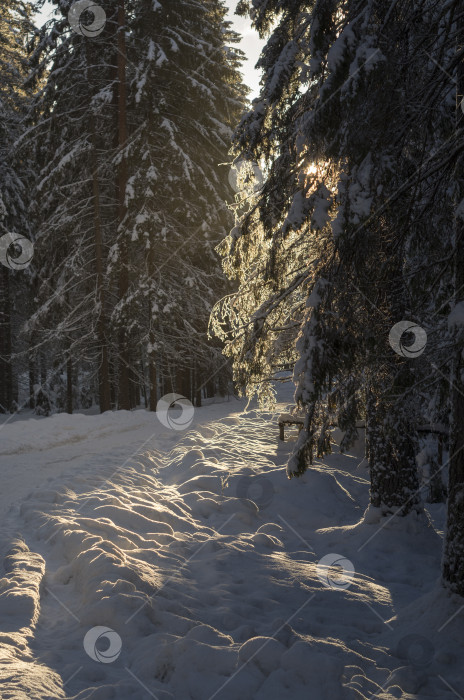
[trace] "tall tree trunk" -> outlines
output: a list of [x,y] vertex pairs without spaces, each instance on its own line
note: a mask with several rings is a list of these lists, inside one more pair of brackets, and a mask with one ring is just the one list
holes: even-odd
[[110,383],[110,392],[111,408],[117,409],[117,366],[116,359],[113,352],[110,359],[109,367]]
[[66,412],[71,415],[73,412],[73,366],[71,354],[69,352],[67,360],[67,380],[66,403]]
[[179,391],[176,385],[176,380],[177,376],[175,372],[175,369],[169,361],[167,361],[165,367],[165,371],[167,372],[167,376],[164,377],[164,385],[163,394],[168,393],[174,393]]
[[[34,387],[36,382],[35,369],[35,361],[33,357],[29,357],[29,408],[34,409],[35,407],[35,402]],[[32,339],[30,344],[32,345]]]
[[415,456],[414,443],[411,437],[414,433],[414,427],[408,420],[407,411],[398,406],[395,401],[391,402],[384,395],[374,406],[372,402],[369,407],[370,414],[368,419],[369,459],[370,476],[371,480],[370,499],[373,506],[381,509],[383,513],[393,513],[404,516],[412,510],[422,510]]
[[433,503],[441,503],[446,501],[446,488],[442,478],[443,456],[443,448],[444,436],[439,434],[434,442],[430,437],[427,443],[428,450],[429,470],[429,487],[428,502]]
[[[153,300],[150,295],[149,322],[149,344],[150,348],[148,353],[149,373],[149,381],[150,411],[155,412],[157,404],[157,377],[156,362],[153,348],[155,347],[156,341],[154,326],[154,322],[152,315]],[[150,281],[152,281],[156,273],[156,266],[154,246],[154,241],[151,239],[147,257],[148,273]]]
[[96,268],[96,291],[97,303],[99,307],[98,311],[97,330],[99,363],[98,372],[99,396],[99,405],[101,414],[111,409],[108,351],[106,332],[105,299],[103,268],[103,246],[100,201],[100,192],[98,176],[98,166],[96,150],[96,134],[94,118],[92,114],[91,119],[92,145],[92,173],[94,213],[94,237]]
[[134,367],[131,364],[130,371],[130,404],[132,408],[139,406],[140,402],[140,375],[137,363]]
[[190,369],[183,367],[178,367],[176,375],[176,393],[181,395],[190,400]]
[[[160,396],[164,396],[168,392],[169,382],[169,375],[167,375],[168,367],[166,363],[162,363],[161,365],[158,365],[158,372],[159,376],[158,380],[159,382]],[[172,392],[173,390],[171,387],[170,391]]]
[[147,389],[146,374],[146,370],[144,362],[143,352],[141,352],[140,356],[141,376],[143,377],[142,388],[142,393],[144,401],[144,406],[146,410],[149,406],[148,401]]
[[[447,523],[443,563],[443,578],[452,590],[464,596],[464,381],[464,367],[462,335],[462,328],[459,336],[454,358],[451,377],[451,397],[452,413],[449,470],[448,505]],[[457,53],[460,58],[457,65],[456,116],[457,132],[464,130],[464,115],[461,105],[464,95],[464,62],[462,56],[464,48],[464,17],[461,8],[457,7],[460,16],[457,20]],[[455,217],[454,257],[455,269],[455,304],[464,301],[464,221],[459,217]],[[464,155],[460,154],[456,165],[455,176],[457,187],[457,205],[464,199]]]
[[195,407],[201,407],[202,403],[202,377],[200,371],[198,370],[198,366],[196,363],[195,367],[194,378],[194,387],[193,392],[195,399]]
[[[149,365],[149,379],[150,411],[156,411],[157,401],[157,379],[156,362],[151,352],[148,357]],[[155,341],[154,333],[150,330],[150,345]]]
[[206,388],[207,398],[213,398],[215,397],[216,389],[216,385],[215,380],[214,378],[207,381]]
[[[406,515],[412,510],[420,512],[422,508],[417,466],[415,456],[417,451],[418,441],[414,420],[413,407],[404,400],[404,395],[413,384],[412,363],[417,362],[416,358],[401,358],[391,350],[389,358],[385,363],[380,377],[378,371],[370,378],[369,395],[367,404],[368,412],[367,423],[368,427],[366,435],[369,441],[369,463],[371,484],[370,499],[373,506],[381,509],[384,514],[391,513]],[[396,285],[392,282],[388,303],[390,307],[389,319],[392,326],[406,315],[404,300],[408,297],[401,282]],[[394,280],[395,271],[401,270],[401,255],[397,256],[387,248],[386,253],[392,261],[391,279]]]
[[0,371],[0,412],[8,412],[11,407],[13,397],[12,392],[12,376],[11,353],[11,314],[9,269],[0,265]]
[[40,353],[40,383],[43,388],[46,384],[47,378],[47,365],[45,353],[46,352],[42,351]]
[[[124,151],[127,141],[127,120],[126,55],[125,28],[125,9],[124,0],[118,0],[117,24],[118,22],[117,36],[118,107],[118,144],[120,151],[120,160],[117,180],[120,246],[118,292],[120,301],[126,297],[129,285],[128,262],[128,249],[126,237],[123,228],[126,215],[125,199],[127,182],[127,163]],[[121,326],[118,334],[119,356],[119,382],[118,403],[120,409],[130,410],[131,406],[130,375],[130,354],[126,328]]]
[[90,129],[92,146],[91,153],[93,204],[94,236],[96,282],[96,300],[98,307],[97,329],[99,406],[101,413],[111,410],[111,398],[108,345],[107,340],[106,304],[103,265],[103,245],[102,222],[100,200],[100,185],[98,173],[97,141],[95,117],[92,111],[91,101],[97,89],[97,85],[94,81],[95,73],[92,68],[96,62],[94,55],[96,49],[91,42],[86,42],[86,54],[88,70],[89,98]]

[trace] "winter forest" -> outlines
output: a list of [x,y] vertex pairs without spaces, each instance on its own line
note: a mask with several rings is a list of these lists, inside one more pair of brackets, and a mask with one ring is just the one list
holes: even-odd
[[16,700],[414,700],[464,700],[464,621],[464,2],[457,0],[0,0],[0,472],[0,697]]

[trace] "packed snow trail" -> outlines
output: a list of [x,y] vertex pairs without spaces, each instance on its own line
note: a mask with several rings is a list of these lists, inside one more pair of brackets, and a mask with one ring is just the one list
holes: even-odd
[[[364,517],[368,499],[368,480],[359,453],[349,457],[335,454],[297,480],[287,481],[284,467],[291,442],[278,444],[276,422],[234,401],[197,410],[194,423],[187,432],[167,430],[145,411],[87,416],[57,416],[41,421],[20,421],[2,428],[1,470],[19,501],[3,519],[3,576],[0,583],[1,697],[42,700],[54,698],[216,700],[348,700],[358,698],[454,698],[464,692],[462,675],[461,600],[446,595],[438,586],[441,540],[426,517],[376,522],[375,513]],[[325,580],[317,562],[332,552],[352,563],[355,573],[345,588],[331,578]],[[3,509],[12,502],[4,492]],[[99,627],[109,633],[98,639]]]

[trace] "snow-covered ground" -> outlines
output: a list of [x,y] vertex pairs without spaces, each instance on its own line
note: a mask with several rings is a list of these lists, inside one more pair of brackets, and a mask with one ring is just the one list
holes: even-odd
[[[297,480],[287,480],[284,466],[297,430],[287,429],[289,441],[279,444],[275,417],[245,410],[245,403],[234,400],[197,409],[191,427],[184,431],[168,429],[146,410],[13,421],[0,428],[2,575],[0,582],[0,690],[2,698],[46,699],[59,698],[138,700],[337,700],[369,698],[462,698],[464,694],[462,625],[464,617],[464,600],[447,594],[439,585],[443,507],[435,505],[427,516],[378,521],[373,513],[364,516],[368,501],[368,480],[360,447],[350,457],[335,453]],[[292,395],[284,388],[276,415],[287,408]],[[341,569],[323,567],[335,560]]]

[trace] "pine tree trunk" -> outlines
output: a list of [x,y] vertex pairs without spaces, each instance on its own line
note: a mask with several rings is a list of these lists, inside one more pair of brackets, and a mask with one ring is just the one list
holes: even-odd
[[147,409],[149,404],[148,403],[147,383],[146,379],[147,375],[146,374],[146,370],[144,360],[143,352],[141,350],[140,357],[140,368],[141,368],[140,372],[142,380],[141,389],[141,394],[143,398],[144,404],[144,408]]
[[428,502],[433,503],[442,503],[446,501],[446,489],[442,478],[443,456],[443,436],[439,434],[438,441],[437,450],[432,452],[429,459],[430,468],[429,485],[429,493]]
[[[123,150],[127,141],[127,118],[126,53],[125,30],[125,11],[124,0],[118,0],[118,10],[117,19],[118,23],[117,40],[118,100],[118,144],[120,151],[120,163],[118,169],[118,178],[117,182],[120,235],[120,247],[118,293],[120,301],[126,297],[129,285],[128,264],[128,248],[125,234],[123,228],[126,212],[125,200],[127,181],[127,162]],[[130,356],[126,328],[120,327],[118,334],[119,356],[119,380],[118,403],[120,409],[130,410],[131,406],[130,373]]]
[[112,353],[110,360],[109,366],[110,386],[110,392],[111,408],[117,409],[117,380],[118,382],[117,372],[116,359]]
[[195,407],[201,407],[202,403],[202,380],[201,375],[197,367],[195,367],[194,378],[194,385],[193,394],[195,398]]
[[190,373],[188,368],[182,367],[178,367],[177,371],[176,384],[176,393],[181,395],[188,399],[190,398]]
[[165,395],[166,391],[166,382],[164,374],[165,369],[162,364],[158,364],[157,367],[159,390],[160,396],[161,396]]
[[131,408],[139,407],[140,402],[140,382],[138,369],[137,364],[134,368],[131,363],[130,370],[130,400]]
[[[464,370],[464,363],[462,357],[462,347],[455,354],[451,379],[452,384],[451,389],[452,416],[451,427],[448,497],[446,535],[443,562],[443,575],[444,579],[454,591],[464,596],[464,392],[464,385],[462,381]],[[461,267],[464,271],[463,247],[464,239],[463,223],[459,223],[457,227],[457,234],[456,241],[461,250],[457,255],[461,260]],[[460,280],[462,285],[464,280]]]
[[[149,370],[149,381],[150,411],[155,412],[157,405],[157,374],[155,357],[153,348],[155,347],[156,339],[154,327],[153,328],[154,321],[152,317],[153,300],[150,295],[149,318],[149,341],[150,349],[148,354]],[[155,278],[156,268],[154,246],[154,241],[152,240],[148,242],[150,246],[148,251],[147,262],[149,279],[152,280]]]
[[36,382],[35,373],[35,363],[33,358],[29,358],[29,370],[28,374],[29,378],[29,405],[30,410],[35,408],[35,404],[34,387]]
[[9,412],[12,402],[12,377],[11,354],[11,314],[9,269],[0,265],[0,367],[0,412]]
[[[463,344],[459,342],[455,352],[451,378],[451,403],[452,411],[450,449],[447,522],[443,563],[443,577],[445,582],[454,591],[464,597],[464,385],[463,381],[464,373]],[[461,218],[455,217],[454,257],[455,269],[455,304],[464,299],[464,223]],[[464,67],[462,57],[457,64],[456,125],[458,131],[464,129],[464,114],[461,108],[461,103],[464,97]],[[455,169],[455,176],[458,187],[457,205],[464,196],[464,158],[461,154]],[[459,56],[464,48],[464,17],[461,11],[457,24],[457,44],[456,49]]]
[[67,381],[66,404],[66,411],[69,415],[73,413],[73,366],[72,359],[70,354],[68,354],[67,363]]
[[406,409],[398,405],[396,401],[381,393],[377,401],[373,395],[369,396],[366,437],[368,444],[369,465],[371,482],[370,501],[373,506],[381,509],[383,513],[405,515],[412,510],[421,511],[421,503],[414,444],[414,426],[409,422]]
[[100,202],[100,192],[98,176],[98,165],[96,153],[96,142],[95,123],[92,115],[91,120],[92,142],[92,173],[94,208],[94,235],[96,270],[96,291],[97,303],[99,307],[98,311],[97,330],[99,363],[98,372],[99,396],[99,405],[101,414],[111,409],[108,351],[106,336],[105,299],[103,269],[103,247]]
[[19,373],[15,372],[14,365],[12,365],[12,397],[13,405],[12,409],[15,413],[19,405],[19,385],[18,374]]
[[207,382],[206,386],[207,398],[214,398],[215,394],[215,381],[216,380],[212,379]]
[[46,353],[42,352],[40,354],[40,383],[43,388],[46,384],[47,376],[47,366],[45,354]]
[[222,368],[217,375],[218,381],[218,388],[220,396],[223,397],[228,394],[229,378],[228,370],[228,366]]
[[[149,362],[149,394],[150,398],[149,405],[152,412],[156,411],[157,401],[157,377],[156,364],[154,359],[150,353],[148,360]],[[150,344],[154,343],[154,335],[150,331]]]
[[163,385],[161,394],[162,396],[168,393],[174,393],[178,391],[176,383],[177,378],[170,363],[167,361],[163,368],[164,372],[162,376]]

